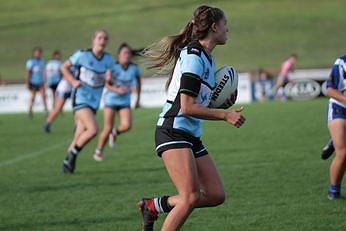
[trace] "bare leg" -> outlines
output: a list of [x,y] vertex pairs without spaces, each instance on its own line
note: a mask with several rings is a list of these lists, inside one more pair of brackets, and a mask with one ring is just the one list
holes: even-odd
[[176,187],[178,194],[176,197],[175,205],[174,207],[167,216],[162,227],[163,231],[179,230],[195,207],[199,199],[200,195],[198,175],[198,172],[194,156],[193,155],[191,149],[185,148],[180,149],[174,149],[166,151],[162,154],[162,157],[169,175],[171,179]]
[[48,111],[45,92],[45,87],[43,86],[41,86],[39,90],[42,100],[45,112],[47,113]]
[[30,94],[29,109],[29,114],[32,114],[33,112],[32,107],[33,109],[33,104],[35,100],[36,93],[35,89],[30,89]]
[[115,115],[115,110],[111,109],[112,108],[105,107],[104,110],[104,124],[103,129],[99,136],[97,147],[98,148],[102,150],[104,147],[108,139],[108,137],[111,132],[114,125]]
[[55,100],[55,105],[53,109],[49,115],[46,121],[48,124],[52,124],[55,119],[59,114],[62,110],[66,101],[65,99],[57,97]]
[[328,127],[335,147],[336,155],[333,160],[330,167],[330,183],[334,185],[340,185],[342,181],[346,166],[346,120],[336,119],[328,122]]
[[75,146],[82,147],[86,144],[94,137],[95,137],[98,131],[98,127],[94,112],[89,108],[84,108],[77,110],[75,113],[75,117],[78,123],[77,128],[75,134],[80,129],[79,126],[80,125],[84,128],[83,130],[76,140],[75,145]]
[[[196,159],[198,173],[200,192],[201,193],[198,201],[195,208],[209,207],[216,206],[223,203],[225,199],[225,194],[223,185],[221,179],[213,161],[209,155],[205,155]],[[171,207],[174,207],[176,204],[178,199],[177,196],[169,197],[168,202]]]
[[131,108],[124,108],[120,110],[119,111],[120,123],[117,129],[117,130],[119,133],[123,133],[129,131],[131,129],[132,125],[132,113]]

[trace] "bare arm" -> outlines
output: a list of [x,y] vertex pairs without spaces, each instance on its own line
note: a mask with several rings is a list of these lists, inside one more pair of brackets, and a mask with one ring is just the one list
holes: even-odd
[[135,88],[135,91],[137,95],[137,99],[136,102],[135,107],[138,108],[140,107],[140,103],[141,87],[141,77],[139,76],[135,79],[137,80],[137,84]]
[[74,88],[78,88],[80,85],[81,84],[79,80],[75,79],[70,72],[70,70],[69,70],[72,65],[70,61],[68,60],[67,59],[62,65],[60,69],[64,79],[66,79]]
[[346,96],[344,95],[339,91],[333,88],[329,87],[328,86],[327,91],[328,96],[345,104],[346,104]]
[[107,89],[114,92],[119,94],[121,95],[126,93],[127,92],[127,88],[121,86],[119,87],[113,86],[112,74],[110,70],[107,70],[105,74],[105,85],[106,89]]
[[241,115],[242,108],[230,111],[229,112],[218,110],[208,108],[196,103],[196,98],[183,93],[180,94],[181,105],[181,109],[183,114],[189,116],[193,116],[201,119],[212,120],[223,120],[230,124],[231,124],[238,128],[245,122],[245,118]]

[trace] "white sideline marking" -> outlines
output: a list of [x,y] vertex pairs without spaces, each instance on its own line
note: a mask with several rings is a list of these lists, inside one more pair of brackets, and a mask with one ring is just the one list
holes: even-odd
[[[30,158],[35,157],[36,157],[61,146],[63,145],[67,145],[67,144],[72,141],[70,140],[62,142],[61,142],[43,149],[38,150],[34,152],[29,153],[24,155],[24,154],[12,159],[1,161],[0,162],[0,167],[13,164]],[[149,119],[154,117],[155,118],[153,115],[149,114],[149,115],[143,117],[139,117],[135,119],[132,120],[135,122],[137,122]],[[158,115],[154,115],[156,116],[157,119],[158,117]]]
[[40,155],[44,154],[59,147],[67,144],[67,141],[63,141],[65,142],[56,143],[58,144],[50,145],[49,147],[32,152],[31,152],[27,154],[23,154],[15,158],[3,161],[0,162],[0,167],[13,164],[30,158],[36,157]]

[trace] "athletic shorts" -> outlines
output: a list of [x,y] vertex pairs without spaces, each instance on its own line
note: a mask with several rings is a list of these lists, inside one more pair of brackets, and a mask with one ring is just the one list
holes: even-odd
[[155,133],[156,152],[160,158],[163,152],[168,150],[175,149],[186,148],[190,148],[193,153],[195,158],[197,158],[208,154],[208,152],[202,143],[201,138],[195,137],[188,133],[182,130],[178,129],[168,129],[161,127],[157,127]]
[[36,84],[29,83],[29,88],[30,90],[39,91],[42,86],[45,86],[42,84],[38,84],[40,85]]
[[329,121],[336,119],[342,119],[346,120],[346,108],[343,107],[335,103],[330,102],[328,106],[328,110],[327,119]]
[[105,107],[118,111],[126,108],[131,108],[131,106],[129,105],[113,105],[105,104]]
[[71,97],[71,91],[69,92],[65,92],[57,90],[55,94],[56,96],[57,97],[61,99],[65,100]]
[[49,85],[49,88],[53,89],[51,90],[56,90],[58,86],[58,82],[57,84],[53,84]]

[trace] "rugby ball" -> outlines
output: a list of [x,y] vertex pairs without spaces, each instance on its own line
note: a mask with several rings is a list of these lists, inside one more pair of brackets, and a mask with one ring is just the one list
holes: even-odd
[[226,109],[233,105],[233,104],[236,99],[237,90],[238,86],[238,74],[234,67],[230,66],[226,66],[221,68],[215,73],[215,80],[216,84],[214,89],[212,93],[209,105],[210,108],[219,108]]

